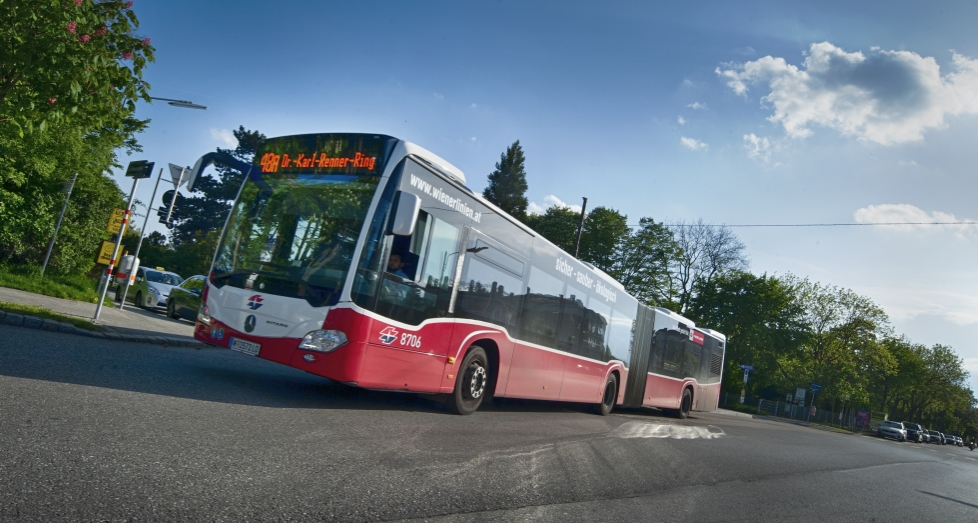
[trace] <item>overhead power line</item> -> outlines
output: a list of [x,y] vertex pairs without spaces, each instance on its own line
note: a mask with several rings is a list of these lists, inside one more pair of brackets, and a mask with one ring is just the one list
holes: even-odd
[[[883,222],[861,223],[824,223],[802,224],[707,224],[703,223],[683,224],[664,224],[669,227],[711,227],[715,226],[734,227],[828,227],[851,226],[884,226],[907,225],[978,225],[978,221],[969,221],[967,222]],[[633,224],[628,227],[638,227],[641,225]]]

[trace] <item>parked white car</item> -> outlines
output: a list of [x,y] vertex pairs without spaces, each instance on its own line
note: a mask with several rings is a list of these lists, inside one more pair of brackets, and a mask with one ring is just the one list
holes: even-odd
[[[137,277],[127,292],[126,300],[141,308],[162,308],[166,306],[171,289],[183,282],[183,278],[176,273],[140,267],[137,272]],[[124,285],[119,285],[116,290],[116,299],[121,298]]]
[[901,442],[907,441],[907,432],[902,423],[900,422],[888,421],[884,421],[880,426],[877,432],[878,435],[883,438],[893,438]]

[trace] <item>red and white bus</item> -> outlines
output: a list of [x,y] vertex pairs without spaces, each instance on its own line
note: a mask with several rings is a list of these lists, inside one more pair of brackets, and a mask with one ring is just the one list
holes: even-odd
[[[491,396],[592,403],[604,415],[617,406],[663,408],[684,418],[691,410],[708,411],[717,408],[726,337],[664,309],[641,305],[607,274],[577,260],[467,188],[463,173],[441,158],[416,145],[389,136],[362,134],[316,134],[270,138],[256,154],[252,165],[238,165],[246,174],[216,250],[195,332],[197,340],[250,354],[361,388],[443,395],[450,410],[460,414],[472,413]],[[212,162],[235,163],[212,152],[197,162],[190,179]]]

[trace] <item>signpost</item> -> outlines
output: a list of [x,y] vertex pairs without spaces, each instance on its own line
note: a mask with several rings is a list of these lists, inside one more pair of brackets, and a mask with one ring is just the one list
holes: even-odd
[[815,406],[815,402],[814,400],[817,393],[821,390],[822,386],[814,382],[810,382],[809,390],[813,393],[812,395],[811,408],[809,414],[809,418],[814,415],[816,411]]
[[741,393],[740,400],[741,405],[745,402],[746,387],[747,381],[748,383],[749,372],[754,369],[753,365],[747,364],[741,364],[740,367],[744,372],[744,386]]
[[108,223],[107,227],[107,231],[113,234],[122,234],[122,224],[125,218],[125,209],[114,209]]
[[[149,203],[146,208],[146,215],[144,220],[144,224],[140,232],[140,238],[134,255],[133,268],[138,262],[141,245],[146,233],[149,217],[158,187],[163,174],[163,169],[161,168]],[[137,271],[131,269],[124,286],[121,298],[119,301],[119,309],[123,310],[125,301],[129,288],[136,277]],[[171,172],[174,166],[170,164]]]
[[113,249],[115,245],[109,241],[103,241],[99,251],[98,257],[96,261],[99,264],[105,265],[109,265],[112,259]]
[[131,213],[131,209],[139,179],[146,178],[151,176],[151,171],[154,165],[153,162],[140,161],[130,162],[125,175],[133,178],[133,183],[129,197],[115,245],[111,255],[106,273],[106,282],[101,291],[97,304],[93,320],[98,320],[109,285],[112,279],[115,266],[120,250],[123,232]]

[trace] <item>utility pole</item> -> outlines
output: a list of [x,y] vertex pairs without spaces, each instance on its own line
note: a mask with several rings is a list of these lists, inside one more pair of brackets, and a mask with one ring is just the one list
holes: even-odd
[[587,198],[583,196],[583,202],[578,230],[577,231],[574,250],[574,256],[577,260],[578,258],[580,242],[585,218],[586,207],[587,203]]
[[43,278],[57,236],[72,192],[78,176],[77,171],[67,188],[67,194],[60,214],[56,224],[56,228],[49,244],[42,268],[41,277]]

